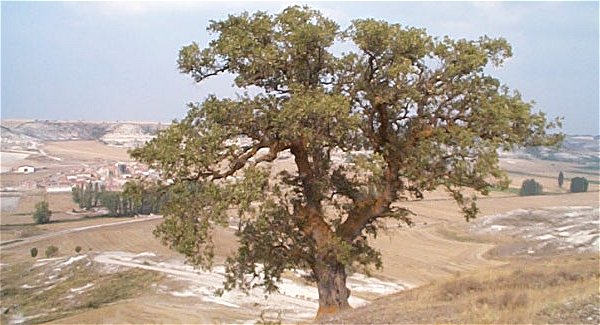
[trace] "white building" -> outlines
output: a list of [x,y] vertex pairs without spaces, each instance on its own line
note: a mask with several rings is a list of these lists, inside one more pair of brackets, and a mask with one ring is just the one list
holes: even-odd
[[73,187],[71,186],[65,185],[59,186],[61,185],[57,186],[47,187],[46,190],[47,193],[60,193],[71,192]]
[[35,172],[35,168],[36,167],[25,165],[17,167],[17,172],[20,173],[31,173]]

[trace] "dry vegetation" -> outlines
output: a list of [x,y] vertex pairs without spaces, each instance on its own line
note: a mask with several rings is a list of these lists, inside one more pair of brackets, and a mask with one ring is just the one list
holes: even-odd
[[516,260],[505,266],[481,270],[467,274],[458,274],[453,278],[441,281],[435,281],[428,285],[389,296],[377,300],[369,306],[353,310],[333,318],[323,319],[323,323],[455,323],[484,323],[488,324],[509,323],[515,324],[536,323],[578,323],[597,324],[600,320],[600,297],[598,292],[599,271],[597,254],[590,254],[536,259],[526,259]]
[[131,269],[116,273],[101,272],[101,268],[85,256],[83,259],[70,263],[69,267],[49,261],[34,263],[30,261],[12,265],[3,269],[2,273],[0,297],[2,297],[1,306],[2,312],[1,316],[2,323],[20,323],[25,322],[31,324],[43,323],[99,307],[102,305],[140,295],[149,288],[151,284],[161,280],[163,276],[154,272],[136,269]]

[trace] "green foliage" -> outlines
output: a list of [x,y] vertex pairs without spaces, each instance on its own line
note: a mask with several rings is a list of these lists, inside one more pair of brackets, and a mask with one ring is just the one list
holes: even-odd
[[82,249],[82,247],[80,246],[76,246],[75,248],[75,252],[77,253],[81,253],[80,252]]
[[35,247],[34,247],[30,249],[30,253],[33,258],[35,258],[36,257],[38,253],[38,249]]
[[99,200],[101,205],[107,208],[110,214],[115,216],[119,216],[123,213],[122,209],[123,205],[121,202],[121,196],[119,192],[109,191],[101,193]]
[[560,171],[558,177],[558,183],[559,187],[563,188],[562,187],[564,183],[564,175],[562,171]]
[[143,214],[158,213],[168,198],[169,193],[160,189],[158,185],[154,184],[145,183],[127,182],[122,192],[110,191],[102,191],[99,195],[99,200],[100,204],[108,209],[110,214],[116,216],[132,216],[136,214]]
[[33,215],[33,219],[35,223],[40,224],[44,224],[50,222],[50,218],[52,214],[52,212],[50,211],[48,202],[44,200],[45,201],[38,202],[35,206],[35,211]]
[[72,198],[74,202],[78,204],[80,208],[84,209],[89,210],[93,207],[97,207],[101,196],[105,191],[105,186],[101,185],[97,182],[89,182],[87,183],[78,185],[72,188]]
[[145,214],[158,213],[168,197],[169,193],[160,189],[158,185],[154,183],[127,182],[124,187],[122,194],[123,200],[129,200],[130,209],[133,214]]
[[57,255],[59,250],[58,247],[54,246],[55,245],[49,245],[45,251],[45,256],[48,258],[53,257]]
[[582,177],[576,177],[572,179],[571,178],[570,191],[570,192],[574,193],[581,192],[587,192],[588,190],[589,181],[586,178]]
[[537,182],[533,179],[529,179],[524,181],[523,181],[519,194],[520,196],[524,196],[539,195],[543,194],[543,189],[542,185]]
[[[560,133],[546,134],[547,130],[560,126],[560,120],[548,122],[544,113],[533,113],[533,103],[523,101],[521,95],[487,73],[489,66],[499,66],[513,54],[507,40],[484,37],[474,40],[431,37],[424,30],[370,19],[356,20],[345,30],[319,12],[306,7],[292,6],[275,15],[263,13],[232,15],[221,21],[212,22],[208,29],[215,36],[205,48],[196,43],[183,47],[179,53],[178,68],[198,82],[224,73],[233,74],[237,86],[243,89],[258,88],[262,90],[258,95],[243,94],[233,99],[220,99],[213,95],[198,103],[190,104],[187,116],[182,121],[175,121],[144,147],[133,150],[131,156],[159,170],[171,183],[162,185],[169,194],[163,209],[165,220],[154,232],[164,243],[187,256],[189,262],[204,267],[211,266],[214,248],[212,237],[214,226],[227,226],[231,217],[238,224],[239,248],[227,261],[227,289],[237,286],[246,289],[259,284],[272,292],[284,269],[307,268],[313,280],[324,281],[315,275],[328,269],[343,272],[345,266],[381,266],[380,254],[368,245],[367,236],[376,235],[382,219],[391,218],[410,224],[410,210],[400,207],[403,201],[422,198],[427,191],[443,188],[451,194],[468,220],[477,215],[476,197],[464,197],[463,188],[471,188],[485,196],[493,186],[506,187],[508,179],[498,165],[498,149],[508,150],[520,146],[553,145],[563,139]],[[270,177],[270,162],[288,151],[294,157],[295,167]],[[335,56],[330,50],[335,40],[353,44],[357,50]],[[342,165],[333,158],[337,154],[350,157],[351,163]],[[245,274],[254,275],[252,282]]]

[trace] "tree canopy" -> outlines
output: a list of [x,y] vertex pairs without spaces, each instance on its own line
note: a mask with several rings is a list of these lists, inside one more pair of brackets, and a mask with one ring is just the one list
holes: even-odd
[[[200,103],[190,103],[186,118],[175,122],[144,147],[131,152],[135,158],[160,170],[169,184],[171,196],[164,208],[165,219],[155,232],[167,245],[186,255],[191,263],[207,267],[213,262],[213,227],[228,225],[233,216],[238,222],[239,249],[227,261],[227,289],[237,286],[246,289],[259,285],[274,291],[284,269],[307,268],[319,289],[321,315],[347,307],[346,268],[352,265],[381,266],[380,254],[368,245],[368,235],[376,235],[382,219],[393,218],[409,224],[411,213],[401,202],[423,198],[427,191],[443,188],[451,194],[468,220],[478,214],[475,198],[463,194],[466,187],[486,196],[492,186],[507,185],[507,178],[498,165],[498,149],[509,150],[516,146],[557,144],[562,135],[546,133],[560,124],[548,121],[543,113],[534,113],[532,104],[488,73],[486,67],[502,65],[513,53],[507,40],[485,36],[475,40],[432,37],[425,30],[372,19],[356,19],[345,30],[316,10],[294,5],[275,15],[263,12],[235,14],[221,21],[212,21],[208,28],[214,37],[205,48],[196,42],[180,49],[178,69],[198,82],[223,74],[235,75],[234,85],[246,91],[233,99],[210,96]],[[293,155],[293,166],[278,173],[270,170],[275,160],[285,154]],[[342,54],[332,51],[335,42],[352,43],[354,50]]]

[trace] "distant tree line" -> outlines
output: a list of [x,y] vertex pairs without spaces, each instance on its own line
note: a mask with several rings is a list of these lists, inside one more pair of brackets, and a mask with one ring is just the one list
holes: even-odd
[[79,204],[79,207],[88,210],[94,207],[102,206],[108,209],[110,215],[117,216],[132,216],[138,214],[143,214],[158,213],[168,197],[167,193],[160,190],[159,186],[151,183],[127,182],[122,191],[107,191],[104,185],[93,184],[91,183],[74,187],[72,191],[72,196],[75,203]]
[[[532,179],[527,180],[523,181],[519,194],[520,196],[539,195],[543,195],[543,188],[541,184]],[[576,177],[571,179],[569,191],[572,193],[588,192],[589,182],[585,177]],[[558,184],[562,189],[565,179],[564,173],[561,170],[558,175]]]

